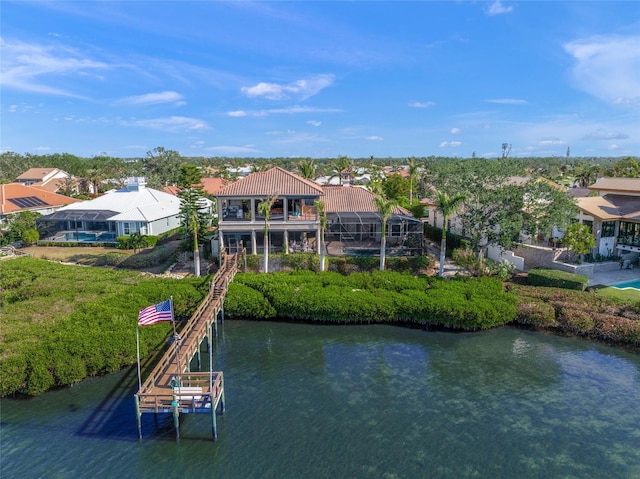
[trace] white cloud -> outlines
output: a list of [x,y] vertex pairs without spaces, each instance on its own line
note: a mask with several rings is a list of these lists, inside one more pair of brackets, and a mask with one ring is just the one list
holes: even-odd
[[16,112],[18,107],[19,106],[14,104],[12,105],[11,105],[6,109],[10,112]]
[[163,92],[143,94],[145,95],[129,96],[118,101],[119,104],[140,105],[145,105],[165,103],[174,103],[178,105],[183,105],[187,103],[183,101],[183,96],[175,91],[163,91]]
[[611,144],[608,148],[610,150],[615,150],[619,149],[619,146],[615,144]]
[[512,6],[503,6],[500,0],[496,0],[496,1],[492,3],[489,7],[484,10],[488,15],[492,16],[509,13],[514,10]]
[[167,131],[189,131],[206,130],[211,129],[205,123],[198,119],[179,116],[170,116],[172,117],[159,118],[144,120],[135,120],[131,122],[124,122],[128,125],[138,126]]
[[322,123],[321,121],[311,120],[306,122],[308,124],[315,127],[319,127]]
[[[342,109],[327,108],[303,107],[299,106],[291,106],[291,107],[272,109],[258,110],[250,111],[240,110],[226,113],[227,116],[236,117],[250,116],[255,117],[264,117],[273,114],[287,114],[310,113],[339,113],[343,111]],[[307,122],[315,126],[319,126],[320,122],[316,125],[310,122]]]
[[502,99],[490,99],[484,100],[489,103],[504,104],[518,105],[527,104],[527,101],[519,99],[515,99],[506,98]]
[[607,131],[600,129],[598,129],[584,136],[584,140],[602,140],[627,139],[629,136],[626,134],[617,132]]
[[435,105],[435,102],[429,101],[423,102],[419,102],[415,101],[417,102],[411,102],[410,101],[409,106],[415,108],[428,108]]
[[293,97],[300,100],[304,100],[319,93],[322,90],[332,85],[334,81],[334,76],[330,74],[322,74],[306,79],[297,80],[287,84],[282,84],[262,82],[250,87],[242,87],[241,92],[250,98],[261,97],[271,100],[279,100],[288,99]]
[[450,147],[457,147],[462,145],[462,142],[456,141],[449,142],[445,141],[444,141],[439,144],[439,145],[441,148]]
[[50,46],[44,46],[19,42],[8,42],[0,37],[0,48],[2,52],[2,74],[0,78],[0,84],[4,87],[38,93],[81,98],[81,96],[70,91],[48,85],[47,80],[60,75],[68,76],[85,74],[89,71],[104,70],[110,68],[107,64],[82,57],[80,53],[73,50]]
[[539,141],[538,144],[542,146],[548,146],[567,145],[566,141],[556,138],[551,138],[549,139],[544,139]]
[[620,35],[596,36],[577,40],[564,44],[564,50],[576,60],[572,70],[572,78],[576,87],[602,100],[613,104],[635,106],[640,105],[640,96],[637,89],[640,84],[640,34],[624,36]]
[[460,134],[462,130],[459,128],[455,128],[455,127],[451,129],[450,133],[453,134]]
[[375,135],[371,136],[369,136],[365,137],[366,140],[375,141],[382,141],[383,139],[383,137]]

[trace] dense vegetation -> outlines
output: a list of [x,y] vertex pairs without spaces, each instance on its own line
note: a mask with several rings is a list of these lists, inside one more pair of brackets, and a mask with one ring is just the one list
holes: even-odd
[[225,314],[231,318],[268,319],[277,317],[282,319],[342,323],[373,323],[384,322],[443,326],[450,328],[469,330],[485,329],[505,324],[516,318],[517,304],[515,296],[504,291],[502,283],[493,278],[444,280],[439,278],[418,277],[408,274],[388,271],[368,273],[354,273],[347,276],[332,272],[316,273],[305,271],[287,273],[274,273],[269,275],[239,274],[231,285],[225,304]]
[[[70,385],[87,377],[115,371],[136,362],[135,334],[138,310],[173,296],[177,320],[188,318],[203,298],[208,286],[206,278],[193,278],[182,280],[155,278],[132,272],[64,265],[31,258],[0,261],[0,396],[15,393],[36,394],[54,387]],[[161,348],[171,327],[167,322],[140,329],[141,356],[148,356],[151,352]]]
[[508,289],[518,297],[519,308],[517,323],[539,329],[562,333],[566,333],[626,346],[637,350],[640,346],[640,300],[630,301],[621,301],[599,295],[596,293],[548,287],[509,284]]

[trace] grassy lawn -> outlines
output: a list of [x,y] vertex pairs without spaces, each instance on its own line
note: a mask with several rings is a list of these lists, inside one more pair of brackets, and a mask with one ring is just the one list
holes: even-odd
[[606,297],[629,301],[640,301],[640,292],[634,289],[619,289],[614,287],[603,285],[597,285],[589,287],[589,289],[598,295]]

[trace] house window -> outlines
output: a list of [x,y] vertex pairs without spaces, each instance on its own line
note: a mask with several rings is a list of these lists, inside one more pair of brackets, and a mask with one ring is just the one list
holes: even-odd
[[128,222],[124,222],[126,223],[123,223],[123,231],[125,236],[130,234],[130,225]]
[[392,224],[391,227],[391,236],[393,237],[397,237],[401,236],[401,225],[399,224]]
[[602,225],[601,237],[613,237],[615,234],[615,222],[603,222]]
[[582,224],[588,227],[590,232],[593,232],[593,221],[589,220],[583,220]]

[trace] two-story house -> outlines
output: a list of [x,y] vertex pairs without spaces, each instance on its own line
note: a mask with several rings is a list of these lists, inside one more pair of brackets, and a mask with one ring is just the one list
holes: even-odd
[[[333,245],[328,254],[376,254],[379,249],[382,228],[380,216],[376,208],[373,193],[363,188],[349,185],[337,186],[322,186],[278,167],[266,171],[253,173],[222,189],[217,195],[219,218],[219,242],[231,252],[235,252],[241,241],[251,254],[264,253],[265,218],[261,213],[260,203],[271,201],[271,209],[266,223],[268,227],[270,252],[317,252],[320,235],[320,220],[315,207],[316,199],[323,202],[327,220],[325,240]],[[396,254],[420,254],[422,250],[422,223],[416,219],[405,208],[395,207],[388,221],[387,244]]]
[[599,196],[593,196],[578,198],[578,205],[580,209],[579,221],[591,227],[596,240],[596,253],[606,256],[613,254],[621,256],[630,253],[640,253],[640,178],[601,178],[594,184],[589,186],[589,190],[597,192]]

